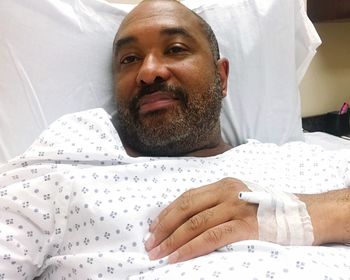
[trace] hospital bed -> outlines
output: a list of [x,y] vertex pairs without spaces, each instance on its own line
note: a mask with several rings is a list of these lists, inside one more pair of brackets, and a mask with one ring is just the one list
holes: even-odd
[[[49,124],[62,115],[98,107],[103,108],[110,114],[114,113],[112,65],[112,42],[116,31],[122,19],[133,6],[126,4],[113,4],[100,0],[1,0],[0,8],[0,162],[4,162],[15,156],[20,155]],[[229,95],[224,102],[221,118],[224,139],[234,145],[239,145],[252,138],[264,142],[272,142],[280,145],[290,141],[304,141],[331,149],[350,148],[349,142],[326,134],[303,134],[301,124],[300,101],[298,87],[321,41],[305,13],[304,0],[247,0],[225,1],[204,0],[198,1],[184,0],[184,4],[190,7],[209,22],[218,38],[221,55],[230,59]],[[345,245],[284,249],[277,245],[260,242],[251,243],[244,241],[233,246],[232,251],[236,253],[236,262],[244,258],[243,266],[247,268],[254,263],[276,267],[288,263],[284,279],[295,279],[302,270],[329,278],[321,279],[350,279],[349,251]],[[181,271],[193,270],[193,264],[189,262],[175,266],[172,277],[181,277]],[[272,269],[261,276],[250,272],[251,279],[277,279]],[[231,259],[222,258],[221,265],[232,266],[232,276],[242,268],[224,262]],[[131,279],[157,279],[157,273],[151,272],[140,277],[136,276]],[[220,266],[216,274],[208,275],[208,279],[220,278]],[[165,277],[167,273],[166,268],[160,268],[159,273]],[[209,267],[215,256],[211,255],[206,261]]]
[[[22,153],[48,125],[63,114],[98,107],[106,109],[108,113],[113,113],[111,61],[112,42],[119,23],[132,6],[127,4],[111,4],[104,1],[88,0],[79,1],[75,0],[13,1],[5,0],[0,3],[1,22],[0,55],[0,90],[1,94],[0,111],[0,163]],[[296,0],[281,1],[275,0],[264,1],[240,0],[235,2],[202,0],[203,1],[183,1],[211,23],[218,39],[222,56],[230,58],[229,96],[225,98],[222,116],[223,135],[226,140],[235,145],[243,143],[250,137],[266,142],[282,143],[295,140],[303,140],[298,86],[321,40],[305,14],[304,2]]]

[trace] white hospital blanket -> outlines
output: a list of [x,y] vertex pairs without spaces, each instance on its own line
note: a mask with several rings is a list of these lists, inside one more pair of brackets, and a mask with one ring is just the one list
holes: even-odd
[[310,144],[319,145],[323,147],[324,149],[329,150],[331,150],[350,149],[350,140],[332,135],[327,133],[321,132],[306,132],[308,133],[304,133],[305,141],[306,143]]
[[350,149],[339,152],[324,151],[321,147],[298,142],[278,146],[251,141],[247,144],[239,146],[221,155],[205,158],[186,157],[180,158],[150,158],[146,157],[132,158],[126,154],[107,114],[101,108],[63,117],[51,125],[25,153],[0,167],[0,279],[30,279],[41,274],[40,279],[170,279],[307,279],[312,275],[312,279],[350,279],[350,248],[342,245],[311,247],[281,246],[265,242],[250,240],[231,244],[216,252],[183,263],[168,265],[165,258],[157,261],[149,261],[143,245],[150,223],[164,207],[187,189],[200,186],[229,176],[292,192],[313,193],[350,186]]

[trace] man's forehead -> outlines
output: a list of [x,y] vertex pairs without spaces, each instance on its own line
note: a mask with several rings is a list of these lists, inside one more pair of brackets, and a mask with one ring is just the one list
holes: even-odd
[[[194,36],[184,28],[179,26],[168,26],[170,25],[162,27],[161,25],[157,30],[156,33],[158,33],[162,36],[180,36],[185,37],[192,40],[196,40]],[[132,34],[130,34],[130,35],[126,33],[126,35],[118,37],[116,39],[114,43],[114,49],[117,50],[126,45],[138,42],[138,38]]]
[[138,26],[148,27],[147,25],[155,27],[159,26],[160,29],[166,27],[178,27],[180,26],[184,28],[187,26],[194,28],[193,24],[198,23],[198,22],[194,14],[187,8],[181,4],[176,1],[146,1],[141,3],[125,17],[118,31],[117,36],[118,37],[125,35],[125,33],[128,33]]

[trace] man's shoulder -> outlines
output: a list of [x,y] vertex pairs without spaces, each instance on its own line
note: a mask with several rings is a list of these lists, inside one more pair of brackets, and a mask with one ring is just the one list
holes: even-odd
[[30,161],[49,161],[60,162],[64,161],[71,162],[101,162],[114,160],[119,161],[115,157],[123,153],[124,149],[120,140],[118,134],[111,121],[110,115],[102,108],[93,109],[64,115],[55,121],[46,129],[39,136],[33,143],[26,152],[19,157],[23,160]]

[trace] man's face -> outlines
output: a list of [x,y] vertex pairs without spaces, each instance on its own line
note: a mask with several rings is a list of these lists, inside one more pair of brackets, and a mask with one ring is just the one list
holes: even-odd
[[201,148],[218,123],[223,94],[219,75],[207,40],[196,17],[177,3],[156,1],[149,1],[141,4],[126,18],[118,32],[115,42],[116,55],[114,59],[115,73],[115,84],[117,107],[117,128],[122,140],[126,146],[142,154],[153,155],[182,155]]

